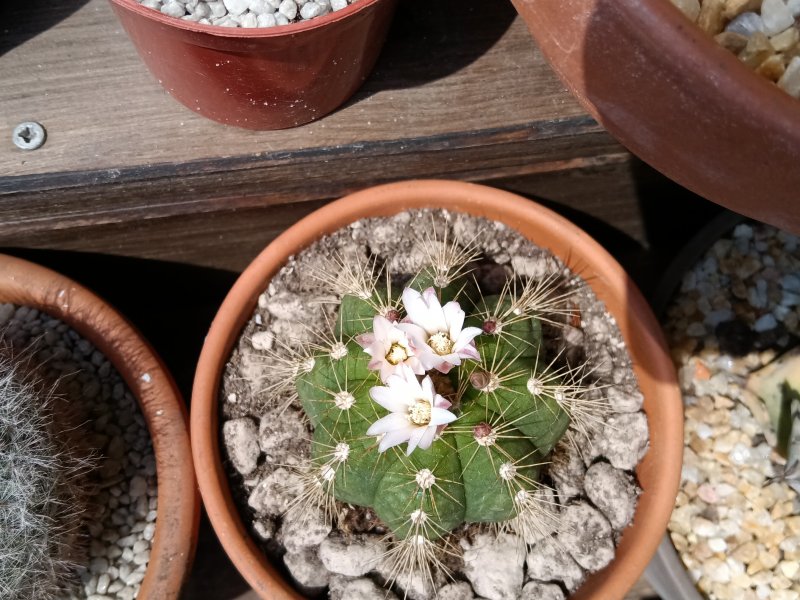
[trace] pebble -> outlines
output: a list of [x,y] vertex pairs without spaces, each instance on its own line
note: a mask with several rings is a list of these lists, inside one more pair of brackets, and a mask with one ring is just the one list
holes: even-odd
[[523,568],[525,557],[524,546],[517,537],[509,534],[502,534],[496,537],[488,534],[479,534],[474,537],[472,544],[462,543],[465,547],[463,557],[465,574],[476,594],[489,600],[516,600],[520,597],[524,581]]
[[240,27],[244,28],[271,27],[309,20],[326,15],[330,12],[342,10],[358,0],[219,0],[215,1],[189,0],[137,0],[144,6],[161,12],[172,17],[223,27]]
[[[149,476],[145,473],[147,464],[156,465],[149,434],[136,402],[119,375],[101,353],[88,341],[59,321],[37,311],[0,303],[0,322],[6,322],[5,337],[31,345],[34,351],[50,358],[45,363],[53,378],[74,376],[73,385],[67,387],[67,397],[80,396],[84,404],[81,408],[93,430],[87,441],[99,456],[99,467],[96,472],[98,487],[95,503],[99,511],[87,524],[87,548],[89,557],[82,583],[82,597],[100,599],[109,596],[134,598],[138,594],[140,582],[126,583],[120,573],[133,560],[134,556],[125,556],[117,541],[130,536],[132,546],[142,534],[130,535],[135,530],[140,532],[146,529],[144,514],[136,515],[137,503],[130,500],[140,494],[146,508],[148,501],[156,502],[157,489],[154,470]],[[144,541],[138,558],[143,566],[149,561],[149,542]],[[154,509],[150,525],[155,528],[156,513]]]
[[253,420],[246,417],[225,421],[222,433],[227,455],[235,469],[242,475],[248,475],[256,469],[260,450],[258,440],[258,428]]
[[557,581],[563,583],[569,592],[575,591],[586,577],[582,568],[563,547],[555,537],[548,537],[531,547],[526,558],[527,574],[528,578],[536,581],[545,582]]
[[[768,484],[768,478],[779,471],[782,461],[772,449],[775,438],[762,402],[742,388],[748,375],[774,358],[789,341],[780,342],[774,333],[780,320],[792,336],[800,333],[797,322],[787,327],[787,315],[797,316],[797,305],[783,300],[799,282],[800,256],[796,245],[785,248],[785,235],[768,226],[743,224],[734,229],[733,239],[719,240],[707,255],[723,256],[711,270],[702,258],[683,279],[695,289],[703,289],[703,304],[698,296],[682,292],[668,309],[666,330],[680,370],[685,403],[685,448],[681,487],[669,525],[671,539],[700,590],[710,598],[755,598],[800,597],[800,520],[797,516],[798,500],[794,491],[781,481]],[[736,327],[719,327],[699,339],[700,344],[686,345],[688,324],[704,317],[699,305],[726,306],[736,317]],[[723,344],[719,334],[736,335]],[[757,292],[737,294],[736,289],[753,290]],[[696,367],[701,359],[706,372]],[[784,311],[774,310],[779,301]]]
[[369,536],[365,535],[351,538],[346,540],[339,535],[333,535],[324,540],[319,547],[319,557],[325,568],[332,572],[352,577],[358,577],[364,575],[377,566],[377,562],[386,550],[385,544],[379,536]]

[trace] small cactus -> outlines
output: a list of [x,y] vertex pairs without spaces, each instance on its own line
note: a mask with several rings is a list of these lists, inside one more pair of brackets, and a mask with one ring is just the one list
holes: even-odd
[[484,295],[471,271],[479,255],[475,244],[446,240],[423,240],[427,263],[402,286],[392,287],[393,279],[375,259],[348,262],[340,257],[316,275],[341,297],[338,316],[325,343],[281,359],[282,386],[293,385],[314,430],[310,462],[303,468],[308,487],[295,507],[304,512],[310,502],[323,508],[326,515],[334,515],[334,501],[372,508],[390,530],[395,543],[386,556],[393,561],[392,578],[403,572],[418,572],[430,579],[433,568],[445,568],[439,557],[449,552],[448,534],[463,524],[484,523],[522,533],[550,528],[557,514],[540,480],[548,457],[570,427],[584,433],[603,409],[600,403],[583,399],[585,366],[571,367],[543,341],[543,325],[561,324],[569,314],[557,277],[533,280],[510,277],[498,295]]
[[76,581],[76,563],[85,551],[81,530],[83,525],[87,494],[85,477],[92,461],[76,449],[75,438],[78,433],[61,410],[62,400],[31,373],[26,362],[10,356],[9,350],[0,353],[0,598],[32,598],[43,600],[63,596]]

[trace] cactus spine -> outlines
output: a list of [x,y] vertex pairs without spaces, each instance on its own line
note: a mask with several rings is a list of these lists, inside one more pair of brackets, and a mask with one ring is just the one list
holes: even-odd
[[62,404],[52,388],[47,388],[29,372],[25,363],[3,354],[0,358],[0,598],[33,598],[45,600],[64,594],[76,578],[75,565],[82,552],[81,534],[87,497],[84,477],[92,464],[69,442],[76,432],[56,407]]

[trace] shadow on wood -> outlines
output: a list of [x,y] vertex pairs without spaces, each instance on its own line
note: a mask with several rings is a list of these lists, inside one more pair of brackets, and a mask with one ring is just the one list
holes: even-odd
[[55,3],[50,0],[29,0],[25,2],[3,2],[0,6],[0,20],[3,24],[3,32],[0,38],[0,56],[56,24],[83,6],[89,0],[65,0]]

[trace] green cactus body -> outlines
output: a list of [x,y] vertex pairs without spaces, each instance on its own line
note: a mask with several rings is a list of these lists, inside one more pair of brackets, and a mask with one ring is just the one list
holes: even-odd
[[[370,388],[383,385],[377,373],[369,368],[371,358],[356,341],[359,335],[371,331],[377,306],[397,306],[384,290],[377,289],[370,300],[348,295],[342,299],[335,331],[347,350],[315,357],[314,366],[297,377],[297,392],[314,427],[312,459],[320,481],[340,501],[373,508],[400,541],[420,535],[429,541],[441,538],[463,523],[504,522],[518,517],[522,497],[538,488],[540,465],[568,428],[571,419],[550,386],[538,386],[542,370],[538,366],[542,329],[537,317],[521,315],[493,321],[491,315],[508,315],[514,311],[508,298],[478,296],[474,285],[464,277],[436,289],[442,304],[457,297],[467,316],[465,324],[482,327],[485,333],[474,339],[481,361],[466,360],[438,380],[450,380],[452,411],[459,417],[443,429],[429,448],[408,454],[398,445],[379,453],[377,437],[366,435],[370,425],[389,413],[370,397]],[[409,285],[419,290],[437,284],[430,271],[423,270]]]

